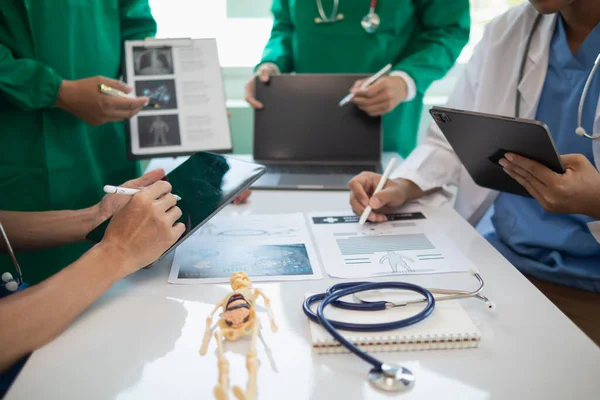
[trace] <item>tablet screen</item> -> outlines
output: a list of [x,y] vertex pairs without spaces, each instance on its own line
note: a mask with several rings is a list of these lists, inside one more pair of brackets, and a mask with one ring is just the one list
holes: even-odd
[[[259,165],[205,152],[201,152],[193,155],[163,179],[172,184],[172,193],[179,195],[181,199],[177,205],[182,211],[182,216],[179,221],[185,224],[186,229],[184,235],[166,252],[159,259],[171,251],[247,188],[265,172],[265,167]],[[88,234],[87,239],[93,242],[99,242],[102,238],[110,220],[109,219]]]

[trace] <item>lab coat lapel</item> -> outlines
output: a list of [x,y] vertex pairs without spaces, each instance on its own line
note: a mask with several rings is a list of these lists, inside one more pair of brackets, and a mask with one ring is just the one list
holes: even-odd
[[518,85],[518,89],[521,96],[520,118],[534,119],[537,111],[537,107],[545,79],[548,67],[550,44],[557,19],[557,15],[543,17],[532,40],[528,55],[528,59],[522,80]]
[[[550,45],[557,19],[557,15],[543,17],[535,33],[527,56],[528,58],[522,79],[517,85],[521,98],[519,118],[534,119],[536,114],[548,67]],[[457,199],[456,208],[472,225],[476,225],[498,196],[498,192],[479,187],[472,181],[465,170],[461,179],[462,183],[459,191],[467,191],[463,199]],[[504,104],[504,115],[512,115],[514,111],[514,86],[510,85],[505,89],[512,91],[506,98],[511,99]],[[518,53],[519,61],[514,69],[514,83],[518,75],[520,62],[530,30],[528,28],[519,47]],[[532,14],[534,19],[536,14]]]

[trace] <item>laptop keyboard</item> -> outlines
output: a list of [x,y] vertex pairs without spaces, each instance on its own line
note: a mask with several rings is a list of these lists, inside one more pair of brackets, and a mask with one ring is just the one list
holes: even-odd
[[293,174],[322,174],[326,175],[333,174],[356,175],[364,171],[378,172],[378,169],[376,165],[361,165],[357,166],[339,165],[267,165],[267,171],[270,173]]

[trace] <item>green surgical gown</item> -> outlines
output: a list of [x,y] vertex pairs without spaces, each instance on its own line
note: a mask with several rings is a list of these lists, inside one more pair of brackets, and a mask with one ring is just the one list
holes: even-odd
[[[118,184],[140,174],[138,163],[127,160],[125,129],[123,122],[94,127],[55,107],[58,89],[63,79],[74,80],[100,75],[115,79],[120,77],[123,40],[140,39],[156,35],[156,24],[151,14],[148,0],[0,0],[0,210],[36,211],[85,208],[101,200],[103,184]],[[36,283],[56,272],[76,259],[89,248],[89,244],[82,243],[60,248],[17,255],[27,283]],[[0,272],[12,270],[8,257],[0,259]]]
[[[282,73],[374,73],[389,63],[393,64],[393,70],[406,72],[415,81],[417,93],[413,100],[402,104],[383,117],[384,150],[399,152],[404,158],[414,149],[422,110],[424,94],[432,82],[443,77],[452,66],[469,38],[470,20],[468,0],[378,0],[376,7],[381,23],[375,34],[367,34],[361,25],[361,19],[369,12],[370,0],[339,0],[339,13],[344,15],[344,19],[334,23],[315,23],[315,18],[319,16],[316,0],[274,0],[272,7],[274,22],[270,38],[265,48],[261,62],[271,62],[276,64]],[[321,0],[326,15],[330,15],[335,0]]]

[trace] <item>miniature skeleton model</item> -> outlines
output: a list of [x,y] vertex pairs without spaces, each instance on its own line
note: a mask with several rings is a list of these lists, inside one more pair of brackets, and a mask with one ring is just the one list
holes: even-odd
[[238,400],[253,400],[256,395],[256,386],[258,363],[256,349],[257,340],[261,326],[254,307],[257,299],[262,295],[269,318],[272,331],[276,333],[277,329],[270,305],[270,301],[261,290],[252,287],[252,282],[244,272],[238,272],[231,275],[230,282],[233,291],[216,305],[206,320],[206,328],[200,354],[205,355],[211,338],[212,328],[212,318],[219,308],[223,308],[223,313],[221,314],[214,334],[217,344],[217,348],[219,375],[219,381],[214,391],[217,400],[227,400],[229,388],[228,363],[224,354],[223,339],[234,341],[245,336],[251,336],[250,349],[246,357],[246,364],[248,372],[248,379],[247,388],[245,394],[239,386],[233,386],[233,393]]

